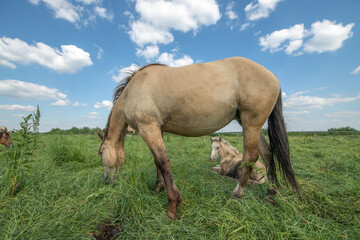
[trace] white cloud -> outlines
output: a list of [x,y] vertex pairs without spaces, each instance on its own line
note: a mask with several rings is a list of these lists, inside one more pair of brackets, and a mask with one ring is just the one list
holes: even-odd
[[157,0],[137,0],[135,8],[140,16],[138,20],[130,19],[130,26],[131,30],[127,33],[130,35],[132,41],[141,46],[148,44],[168,44],[174,41],[174,38],[170,31],[175,30],[184,32],[193,31],[197,31],[202,26],[207,26],[216,23],[220,18],[220,14],[218,6],[215,0],[199,0],[195,1],[191,0],[179,0],[175,1]]
[[302,43],[303,45],[303,40],[301,39],[297,39],[290,41],[288,45],[285,50],[286,54],[290,55],[295,51],[297,51],[300,47],[301,49]]
[[8,97],[24,99],[48,100],[54,100],[56,101],[50,105],[66,105],[70,103],[68,99],[66,94],[62,93],[57,89],[53,88],[49,88],[43,85],[39,85],[31,83],[15,80],[0,80],[0,96],[4,96]]
[[353,23],[348,24],[344,27],[342,23],[336,24],[335,20],[332,22],[328,20],[324,20],[321,22],[316,22],[312,24],[310,32],[313,36],[311,39],[304,44],[304,50],[311,53],[314,52],[318,52],[320,53],[328,51],[334,51],[342,47],[343,42],[347,39],[352,37],[354,35],[351,31],[355,24]]
[[302,110],[304,111],[284,111],[284,115],[286,119],[290,119],[292,120],[299,119],[299,117],[298,119],[299,115],[310,114],[311,112],[307,110]]
[[220,18],[219,8],[215,0],[196,0],[198,1],[188,0],[167,1],[163,0],[138,0],[136,4],[136,9],[140,14],[142,20],[162,29],[172,29],[187,32],[191,30],[197,30],[202,25],[210,25],[216,23]]
[[119,83],[124,80],[125,77],[129,76],[132,72],[137,70],[140,67],[134,64],[132,64],[128,67],[125,67],[123,68],[118,71],[118,75],[114,75],[113,74],[112,79],[115,81]]
[[193,62],[194,62],[192,58],[186,55],[185,54],[182,58],[176,59],[174,59],[175,55],[175,54],[164,52],[159,57],[157,61],[160,63],[168,65],[168,66],[177,67],[193,64]]
[[0,110],[17,111],[27,111],[31,112],[32,111],[36,111],[36,107],[29,105],[25,106],[21,105],[0,105]]
[[275,52],[280,51],[285,49],[285,51],[289,54],[290,54],[295,50],[299,49],[300,40],[302,44],[302,39],[304,38],[308,35],[308,31],[305,29],[303,24],[297,24],[287,29],[285,29],[279,30],[260,38],[260,44],[263,48],[261,49],[264,51],[269,49],[271,53],[272,52]]
[[[346,39],[350,38],[354,35],[351,31],[355,23],[350,23],[345,26],[341,23],[338,24],[334,21],[332,22],[326,19],[321,22],[314,22],[309,30],[305,29],[303,24],[297,24],[287,29],[278,30],[259,39],[259,43],[263,51],[268,50],[271,52],[285,51],[289,55],[300,55],[304,53],[323,52],[334,51],[342,47],[343,43]],[[308,36],[311,39],[307,39]]]
[[235,7],[235,3],[236,2],[232,1],[226,6],[226,11],[225,13],[228,18],[228,19],[233,20],[238,18],[238,14],[237,16],[236,12],[233,11],[234,5]]
[[55,102],[51,103],[51,105],[56,106],[65,106],[71,103],[70,102],[68,99],[57,99]]
[[360,71],[360,66],[359,66],[350,73],[352,74],[358,74]]
[[111,101],[105,100],[101,102],[96,102],[96,105],[95,103],[94,108],[108,108],[106,109],[111,110],[112,106],[113,105]]
[[336,112],[329,114],[325,115],[328,117],[335,118],[333,117],[338,118],[343,117],[348,118],[353,117],[360,116],[360,111],[338,111],[340,112]]
[[95,112],[89,112],[87,116],[85,116],[85,118],[93,120],[96,119],[102,119],[99,115],[99,113]]
[[103,55],[104,52],[102,48],[99,46],[95,44],[95,48],[96,46],[98,48],[97,57],[95,58],[100,59],[101,59]]
[[85,107],[89,104],[85,103],[82,103],[82,104],[78,102],[75,102],[71,105],[76,107],[81,106]]
[[240,30],[241,31],[245,30],[252,24],[248,23],[244,23],[246,24],[242,24]]
[[227,19],[226,23],[228,27],[229,26],[231,30],[233,30],[235,26],[239,24],[239,17],[237,13],[233,10],[235,6],[235,2],[233,0],[226,5],[225,14],[225,15]]
[[359,99],[360,99],[360,93],[358,96],[354,97],[344,97],[337,95],[332,96],[327,98],[314,96],[307,96],[303,94],[306,93],[301,91],[290,95],[291,96],[285,96],[283,102],[283,104],[284,108],[289,109],[321,109],[325,106],[333,106],[338,103],[351,102],[355,101]]
[[[80,20],[80,16],[79,11],[80,13],[82,9],[78,6],[74,6],[73,4],[66,0],[42,0],[46,5],[46,6],[54,12],[55,18],[65,19],[66,20],[70,22],[74,23]],[[37,5],[39,4],[40,0],[31,0],[30,2]]]
[[101,3],[102,0],[77,0],[75,1],[80,2],[86,5],[94,4],[98,4]]
[[132,41],[136,43],[138,45],[142,47],[146,44],[168,44],[174,41],[174,39],[173,35],[169,32],[156,27],[148,23],[140,21],[136,21],[131,23],[131,30],[128,32]]
[[61,45],[61,51],[53,48],[41,42],[34,43],[34,45],[30,45],[23,41],[17,38],[11,39],[13,38],[2,37],[0,40],[0,64],[7,67],[16,68],[15,63],[20,63],[28,66],[31,63],[37,63],[58,72],[67,73],[74,73],[82,68],[93,64],[90,57],[90,54],[82,49],[77,47],[74,45]]
[[[76,0],[77,4],[73,3],[69,0],[29,0],[29,2],[35,5],[39,5],[40,1],[44,3],[46,7],[52,11],[56,19],[63,19],[68,21],[74,24],[78,27],[82,24],[87,25],[89,21],[93,21],[96,19],[96,15],[107,20],[112,21],[113,19],[113,14],[108,12],[105,8],[101,6],[103,0]],[[95,5],[95,7],[90,7],[91,5]]]
[[137,49],[136,55],[140,56],[145,57],[145,59],[149,60],[154,58],[158,56],[159,54],[159,49],[157,45],[150,45],[146,47],[144,48],[146,49]]
[[96,14],[102,18],[107,19],[107,20],[112,21],[114,16],[112,13],[108,13],[108,11],[106,10],[107,9],[99,6],[96,6],[94,9]]
[[253,0],[252,2],[248,4],[245,8],[245,12],[248,20],[253,21],[263,18],[267,18],[268,17],[270,13],[274,11],[277,5],[281,0]]

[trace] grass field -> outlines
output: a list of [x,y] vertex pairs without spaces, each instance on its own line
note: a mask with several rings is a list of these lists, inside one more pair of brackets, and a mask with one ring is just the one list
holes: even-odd
[[[15,157],[16,147],[9,150],[0,145],[0,239],[92,239],[99,234],[98,229],[105,224],[113,226],[119,234],[119,239],[344,239],[360,239],[360,135],[336,136],[326,136],[304,135],[290,136],[291,157],[298,181],[303,190],[302,199],[295,193],[283,185],[276,198],[277,204],[272,205],[264,201],[266,194],[266,184],[258,186],[248,185],[245,198],[239,200],[229,198],[236,183],[211,171],[211,167],[217,163],[210,163],[210,137],[186,138],[168,134],[165,139],[172,165],[172,170],[175,181],[184,199],[180,212],[181,219],[175,222],[166,217],[167,202],[166,193],[155,194],[156,170],[151,153],[138,135],[127,137],[125,146],[127,158],[119,174],[119,181],[113,185],[107,185],[102,182],[103,170],[101,159],[97,154],[100,141],[95,135],[69,135],[41,134],[37,146],[33,151],[29,150],[19,157]],[[239,149],[242,149],[242,136],[231,134],[223,137]],[[14,142],[20,137],[13,133]]]

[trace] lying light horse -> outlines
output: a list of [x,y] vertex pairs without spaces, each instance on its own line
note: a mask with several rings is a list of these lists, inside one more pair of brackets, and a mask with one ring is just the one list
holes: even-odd
[[12,140],[8,131],[6,127],[0,127],[0,144],[1,144],[7,147],[8,148],[10,148],[12,145]]
[[[180,218],[176,208],[182,204],[182,197],[175,184],[170,168],[170,163],[163,139],[163,132],[168,132],[180,135],[193,137],[206,135],[212,133],[225,126],[233,120],[237,120],[243,126],[243,140],[244,150],[243,161],[252,163],[257,161],[259,153],[268,166],[268,178],[271,183],[277,183],[273,152],[277,155],[278,162],[284,174],[294,189],[298,190],[298,185],[290,162],[288,141],[282,111],[281,91],[279,81],[275,75],[260,65],[245,58],[235,57],[207,63],[201,63],[175,68],[159,64],[151,64],[143,67],[134,72],[121,84],[115,90],[113,107],[108,119],[105,135],[98,133],[102,143],[99,149],[105,169],[104,178],[114,182],[114,174],[122,165],[125,159],[124,142],[128,125],[137,130],[153,154],[157,170],[156,191],[161,191],[165,187],[167,192],[168,202],[167,216],[173,219]],[[246,164],[238,169],[240,179],[231,196],[238,197],[243,196],[252,167]],[[270,146],[266,141],[260,130],[268,118]]]
[[[220,174],[236,179],[240,179],[238,169],[244,162],[242,161],[243,155],[234,147],[227,141],[220,137],[214,137],[210,139],[212,143],[211,147],[212,149],[210,158],[213,163],[217,158],[220,158],[220,164],[219,164],[212,168],[213,171]],[[249,177],[248,182],[250,184],[261,184],[265,183],[265,176],[262,174],[266,173],[266,169],[264,165],[260,161],[256,161],[256,164],[252,163],[253,167],[255,165]]]
[[134,129],[129,126],[127,126],[127,128],[126,132],[129,133],[135,134],[136,132]]

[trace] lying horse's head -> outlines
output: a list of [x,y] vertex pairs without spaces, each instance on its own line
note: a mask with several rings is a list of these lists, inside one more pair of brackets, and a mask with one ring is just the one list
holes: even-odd
[[114,175],[117,171],[122,165],[124,161],[125,155],[123,148],[123,143],[113,143],[115,142],[108,139],[107,138],[107,134],[106,129],[103,130],[105,134],[104,136],[100,131],[97,131],[97,133],[102,142],[102,144],[101,144],[98,152],[102,157],[103,162],[105,171],[104,174],[104,180],[113,183],[116,181],[116,176]]
[[219,157],[220,143],[222,140],[222,138],[220,137],[212,137],[214,138],[210,138],[211,142],[212,142],[211,149],[212,149],[210,158],[211,162],[213,162]]
[[10,148],[12,145],[12,140],[10,136],[9,132],[8,132],[6,127],[0,127],[0,144],[1,144],[7,147],[8,148]]

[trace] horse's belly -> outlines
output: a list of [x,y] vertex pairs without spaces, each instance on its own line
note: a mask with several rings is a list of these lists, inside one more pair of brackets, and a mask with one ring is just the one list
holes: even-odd
[[224,127],[228,124],[233,120],[235,116],[236,110],[225,112],[219,113],[211,113],[192,115],[191,116],[178,114],[176,117],[172,118],[163,124],[162,129],[164,132],[168,132],[180,135],[193,137],[206,135],[214,132]]

